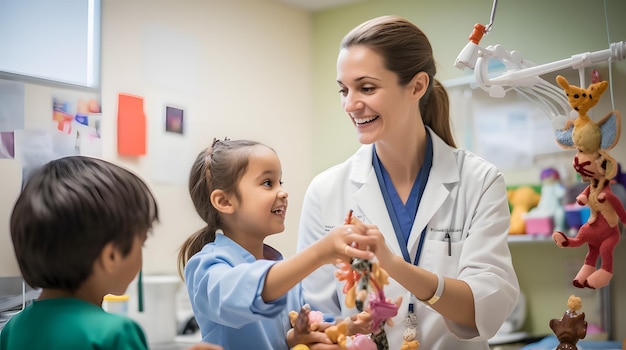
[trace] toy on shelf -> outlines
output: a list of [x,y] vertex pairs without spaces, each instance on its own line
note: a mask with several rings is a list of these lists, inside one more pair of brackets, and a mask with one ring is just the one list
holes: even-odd
[[511,189],[507,190],[508,201],[511,206],[511,213],[509,234],[514,235],[526,234],[525,215],[533,208],[538,205],[541,197],[541,195],[534,190],[531,186],[521,186],[515,189]]
[[550,327],[555,334],[560,343],[556,348],[556,350],[571,350],[578,349],[576,343],[581,339],[585,338],[587,331],[587,323],[585,320],[585,312],[578,312],[582,307],[582,303],[581,298],[571,294],[567,303],[568,308],[561,319],[552,319],[550,322]]
[[[578,204],[590,207],[590,215],[586,223],[581,226],[576,236],[572,238],[559,231],[554,231],[552,236],[558,247],[578,247],[586,243],[589,247],[583,265],[573,280],[573,285],[577,287],[601,288],[608,285],[613,275],[613,258],[614,250],[619,241],[619,220],[626,224],[626,211],[621,201],[611,192],[610,182],[617,172],[617,163],[608,153],[618,142],[621,128],[620,115],[617,111],[611,111],[598,122],[594,122],[587,113],[599,100],[608,85],[606,81],[593,83],[586,89],[570,85],[564,77],[557,75],[557,82],[564,90],[571,106],[578,114],[575,120],[566,124],[564,128],[556,131],[557,142],[564,148],[574,148],[578,150],[574,158],[573,165],[575,170],[588,185],[576,198]],[[601,268],[596,270],[596,261],[601,257]]]
[[542,170],[540,177],[542,183],[541,188],[540,200],[537,206],[524,215],[527,234],[537,234],[549,236],[554,230],[561,231],[565,231],[565,210],[561,200],[565,194],[565,188],[560,180],[560,175],[556,169],[550,167]]

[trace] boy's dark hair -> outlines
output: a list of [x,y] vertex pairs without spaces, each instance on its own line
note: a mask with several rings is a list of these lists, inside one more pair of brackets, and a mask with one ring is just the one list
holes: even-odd
[[136,236],[147,234],[154,221],[158,221],[158,207],[155,199],[149,188],[139,177],[127,170],[103,160],[81,156],[71,156],[51,161],[32,174],[16,202],[11,216],[10,229],[16,256],[24,280],[33,288],[52,288],[75,292],[91,274],[94,262],[106,244],[113,242],[125,256],[129,253]]

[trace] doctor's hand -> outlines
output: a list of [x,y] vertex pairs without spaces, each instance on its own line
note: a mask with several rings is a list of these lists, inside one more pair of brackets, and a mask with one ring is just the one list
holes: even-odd
[[366,224],[366,235],[374,241],[373,245],[369,247],[375,254],[378,260],[380,268],[387,269],[390,264],[392,264],[396,256],[389,248],[385,240],[385,238],[376,225]]

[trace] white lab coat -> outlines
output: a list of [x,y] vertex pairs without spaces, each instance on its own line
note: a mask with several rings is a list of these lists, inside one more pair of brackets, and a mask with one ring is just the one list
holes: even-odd
[[[519,285],[513,268],[507,241],[510,218],[503,175],[490,163],[467,151],[450,147],[428,128],[433,145],[433,164],[409,239],[408,250],[413,261],[417,250],[420,234],[426,226],[426,239],[419,263],[420,267],[444,276],[463,280],[472,288],[475,302],[477,333],[445,319],[425,303],[416,302],[420,349],[488,349],[487,340],[494,335],[513,309],[519,294]],[[356,216],[364,222],[377,225],[393,252],[402,255],[372,164],[372,145],[362,145],[358,151],[344,162],[328,169],[315,177],[307,190],[303,204],[298,242],[298,251],[308,246],[334,227],[342,224],[348,211],[353,209]],[[335,266],[325,265],[303,280],[306,301],[315,309],[344,317],[356,313],[357,309],[347,309],[344,303],[343,284],[334,277]],[[385,295],[393,299],[401,295],[404,299],[397,316],[393,318],[394,326],[385,326],[391,350],[399,350],[405,328],[403,321],[407,314],[410,294],[394,280],[390,278],[390,284],[384,287]],[[446,233],[450,233],[451,243],[444,238]]]

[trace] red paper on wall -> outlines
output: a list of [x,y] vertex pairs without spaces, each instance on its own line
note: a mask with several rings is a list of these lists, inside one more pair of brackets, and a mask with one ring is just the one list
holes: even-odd
[[146,119],[143,108],[143,98],[141,97],[125,94],[118,94],[118,109],[117,132],[118,154],[128,156],[137,156],[146,154]]

